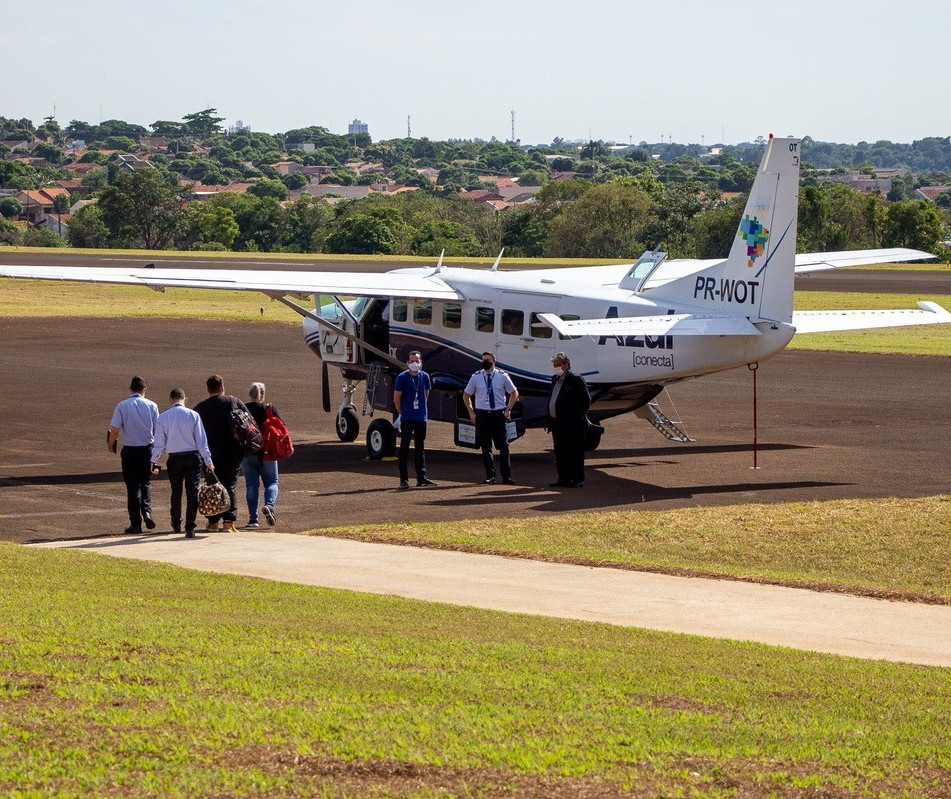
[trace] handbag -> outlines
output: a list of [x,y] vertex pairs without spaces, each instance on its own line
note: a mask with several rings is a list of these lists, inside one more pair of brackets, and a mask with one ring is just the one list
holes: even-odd
[[213,473],[208,473],[198,492],[198,510],[203,516],[210,517],[221,514],[230,507],[230,498],[227,490]]

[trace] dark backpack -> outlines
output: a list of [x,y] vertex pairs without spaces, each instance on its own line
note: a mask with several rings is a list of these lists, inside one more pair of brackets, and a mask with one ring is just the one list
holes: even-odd
[[262,450],[263,442],[260,429],[254,419],[248,411],[238,406],[236,398],[230,397],[231,403],[230,426],[236,449],[242,457],[257,453]]
[[262,453],[264,460],[271,461],[279,461],[293,454],[295,450],[288,429],[282,420],[274,413],[272,405],[268,404],[266,408],[266,416],[262,426],[262,438],[263,442]]

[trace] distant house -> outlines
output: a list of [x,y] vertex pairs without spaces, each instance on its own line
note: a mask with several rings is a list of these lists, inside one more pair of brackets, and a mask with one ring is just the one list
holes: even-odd
[[18,192],[15,196],[23,206],[21,217],[27,220],[34,225],[41,223],[46,216],[54,213],[54,199],[58,196],[65,196],[68,200],[69,192],[63,188],[55,187],[49,187],[44,189],[34,190],[25,190]]
[[921,187],[915,190],[915,195],[930,202],[935,202],[940,195],[951,190],[951,186],[947,185],[939,186],[933,186]]
[[120,168],[127,171],[133,172],[145,169],[154,169],[155,167],[145,159],[140,158],[134,154],[124,153],[118,153],[116,157]]
[[323,198],[329,195],[337,195],[345,199],[361,199],[367,196],[372,192],[370,186],[345,186],[330,184],[309,184],[300,190],[301,195],[306,194],[319,198]]

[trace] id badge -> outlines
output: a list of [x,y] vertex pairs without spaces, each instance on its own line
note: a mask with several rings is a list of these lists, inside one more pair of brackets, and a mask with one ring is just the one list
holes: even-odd
[[414,400],[413,406],[414,410],[419,410],[419,402],[417,398],[416,400]]

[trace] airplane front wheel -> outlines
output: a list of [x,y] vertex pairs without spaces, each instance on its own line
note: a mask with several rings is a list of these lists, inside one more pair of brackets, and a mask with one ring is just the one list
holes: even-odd
[[337,415],[337,435],[340,440],[346,442],[352,442],[358,437],[359,431],[359,420],[355,411],[351,408],[345,408]]

